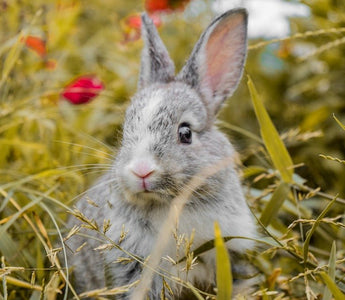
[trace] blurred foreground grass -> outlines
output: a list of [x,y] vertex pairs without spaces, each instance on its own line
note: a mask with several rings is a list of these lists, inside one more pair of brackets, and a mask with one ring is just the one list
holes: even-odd
[[[66,270],[59,272],[60,266],[56,259],[59,242],[68,232],[65,223],[68,209],[79,194],[86,190],[92,181],[109,167],[121,134],[121,125],[125,108],[136,87],[141,43],[137,38],[137,31],[129,25],[127,17],[144,9],[141,1],[106,0],[76,1],[0,1],[0,236],[1,278],[0,299],[47,299],[66,298]],[[232,139],[239,151],[244,165],[242,170],[248,201],[262,229],[262,238],[255,252],[247,255],[260,272],[260,284],[255,293],[256,297],[264,299],[340,299],[345,289],[345,265],[344,259],[345,233],[344,224],[345,132],[342,127],[345,122],[345,61],[344,48],[345,5],[342,1],[314,0],[304,2],[310,7],[311,17],[290,20],[293,33],[310,33],[262,46],[258,41],[251,41],[246,70],[252,79],[250,96],[245,80],[222,113],[220,126]],[[162,16],[161,34],[178,66],[182,65],[200,33],[212,16],[209,2],[194,0],[185,10]],[[73,105],[60,96],[66,86],[78,76],[93,75],[104,83],[105,89],[92,102],[81,105]],[[28,37],[38,37],[38,44],[28,44]],[[271,124],[261,103],[263,102],[274,124]],[[278,148],[272,149],[272,141],[278,141]],[[251,98],[256,106],[255,114]]]

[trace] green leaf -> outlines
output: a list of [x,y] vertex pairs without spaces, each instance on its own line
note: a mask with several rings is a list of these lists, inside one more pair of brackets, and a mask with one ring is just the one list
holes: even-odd
[[[328,274],[331,280],[334,281],[335,279],[336,258],[336,245],[335,241],[333,241],[330,255],[328,267]],[[325,286],[324,292],[322,300],[331,300],[332,298],[332,293],[328,286]]]
[[251,176],[255,176],[259,174],[267,172],[267,169],[263,167],[259,166],[250,166],[244,169],[243,170],[243,178],[249,178]]
[[307,233],[307,235],[305,241],[303,245],[303,260],[304,264],[307,262],[309,247],[310,240],[317,227],[321,221],[322,219],[330,209],[337,199],[337,195],[333,200],[328,203],[328,204],[317,218],[314,223],[312,227]]
[[250,77],[248,75],[248,86],[251,96],[255,111],[260,127],[261,135],[267,150],[272,160],[274,165],[281,175],[283,180],[288,183],[292,183],[293,171],[291,168],[293,164],[292,160],[276,129],[273,124],[262,102]]
[[266,205],[261,215],[260,220],[264,226],[268,226],[273,218],[276,216],[280,208],[284,202],[288,195],[290,189],[288,184],[284,182],[282,182],[276,189],[268,203]]
[[320,274],[324,282],[333,295],[335,300],[345,300],[345,296],[339,289],[332,278],[326,273],[324,272],[320,272]]
[[216,276],[218,293],[217,294],[217,300],[226,300],[231,299],[232,293],[232,280],[231,265],[229,255],[223,239],[222,237],[220,228],[218,223],[216,221],[214,225],[215,238],[216,260]]

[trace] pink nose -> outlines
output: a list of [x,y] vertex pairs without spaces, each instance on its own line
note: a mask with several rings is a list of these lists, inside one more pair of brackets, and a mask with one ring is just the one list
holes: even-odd
[[135,165],[131,170],[134,175],[140,178],[144,179],[150,176],[155,171],[153,167],[147,164],[143,163],[138,163],[140,164]]

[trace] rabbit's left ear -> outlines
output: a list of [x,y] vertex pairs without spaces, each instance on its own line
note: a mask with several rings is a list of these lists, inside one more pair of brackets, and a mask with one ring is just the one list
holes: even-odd
[[141,31],[142,38],[144,41],[144,47],[142,51],[140,74],[138,85],[139,89],[143,88],[148,85],[153,83],[160,82],[166,83],[172,81],[175,75],[175,68],[174,64],[171,59],[166,48],[163,43],[159,35],[155,26],[152,21],[146,13],[143,13],[141,17],[142,22]]
[[247,49],[247,13],[245,9],[234,9],[223,14],[214,20],[203,33],[195,46],[189,59],[177,77],[177,79],[186,83],[197,90],[201,95],[211,117],[217,113],[225,99],[231,95],[236,89],[243,72]]

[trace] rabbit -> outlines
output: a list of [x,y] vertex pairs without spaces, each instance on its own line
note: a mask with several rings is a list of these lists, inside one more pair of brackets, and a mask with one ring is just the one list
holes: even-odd
[[[150,254],[156,242],[157,235],[167,216],[172,201],[191,180],[207,167],[211,167],[225,159],[236,155],[235,150],[224,134],[219,131],[215,125],[216,117],[224,102],[236,89],[241,78],[246,57],[247,43],[247,10],[239,8],[226,12],[214,19],[202,34],[181,71],[176,76],[174,65],[152,21],[146,13],[142,13],[142,38],[144,42],[137,93],[133,97],[125,115],[122,143],[111,170],[98,180],[85,197],[77,201],[76,208],[89,219],[100,225],[106,220],[110,220],[111,225],[106,234],[112,240],[119,243],[121,248],[142,259],[146,259]],[[257,232],[255,221],[246,203],[240,181],[234,164],[227,164],[219,171],[207,178],[190,196],[179,217],[177,231],[187,237],[194,235],[192,247],[194,249],[214,238],[214,221],[218,222],[224,236],[243,236],[249,239],[233,239],[226,244],[230,252],[235,256],[253,248]],[[79,252],[69,256],[69,263],[72,267],[78,292],[107,287],[111,288],[131,284],[140,278],[143,268],[141,263],[135,260],[124,263],[118,261],[128,256],[116,247],[106,251],[94,251],[102,243],[93,231],[84,229],[84,234],[75,235],[66,242],[73,251],[87,240],[86,246]],[[213,250],[200,254],[201,260],[189,271],[187,280],[193,284],[211,290],[215,285],[216,264]],[[149,299],[160,299],[163,286],[162,276],[155,274],[148,295]],[[169,299],[180,299],[186,291],[166,276],[165,280],[173,292],[173,296],[166,287],[164,296]],[[163,259],[159,267],[176,276],[180,266]],[[176,257],[176,242],[172,236],[163,256]],[[133,287],[126,292],[118,295],[116,299],[130,299]],[[241,269],[241,262],[233,261],[234,269]],[[77,222],[72,215],[68,221],[70,227]]]

